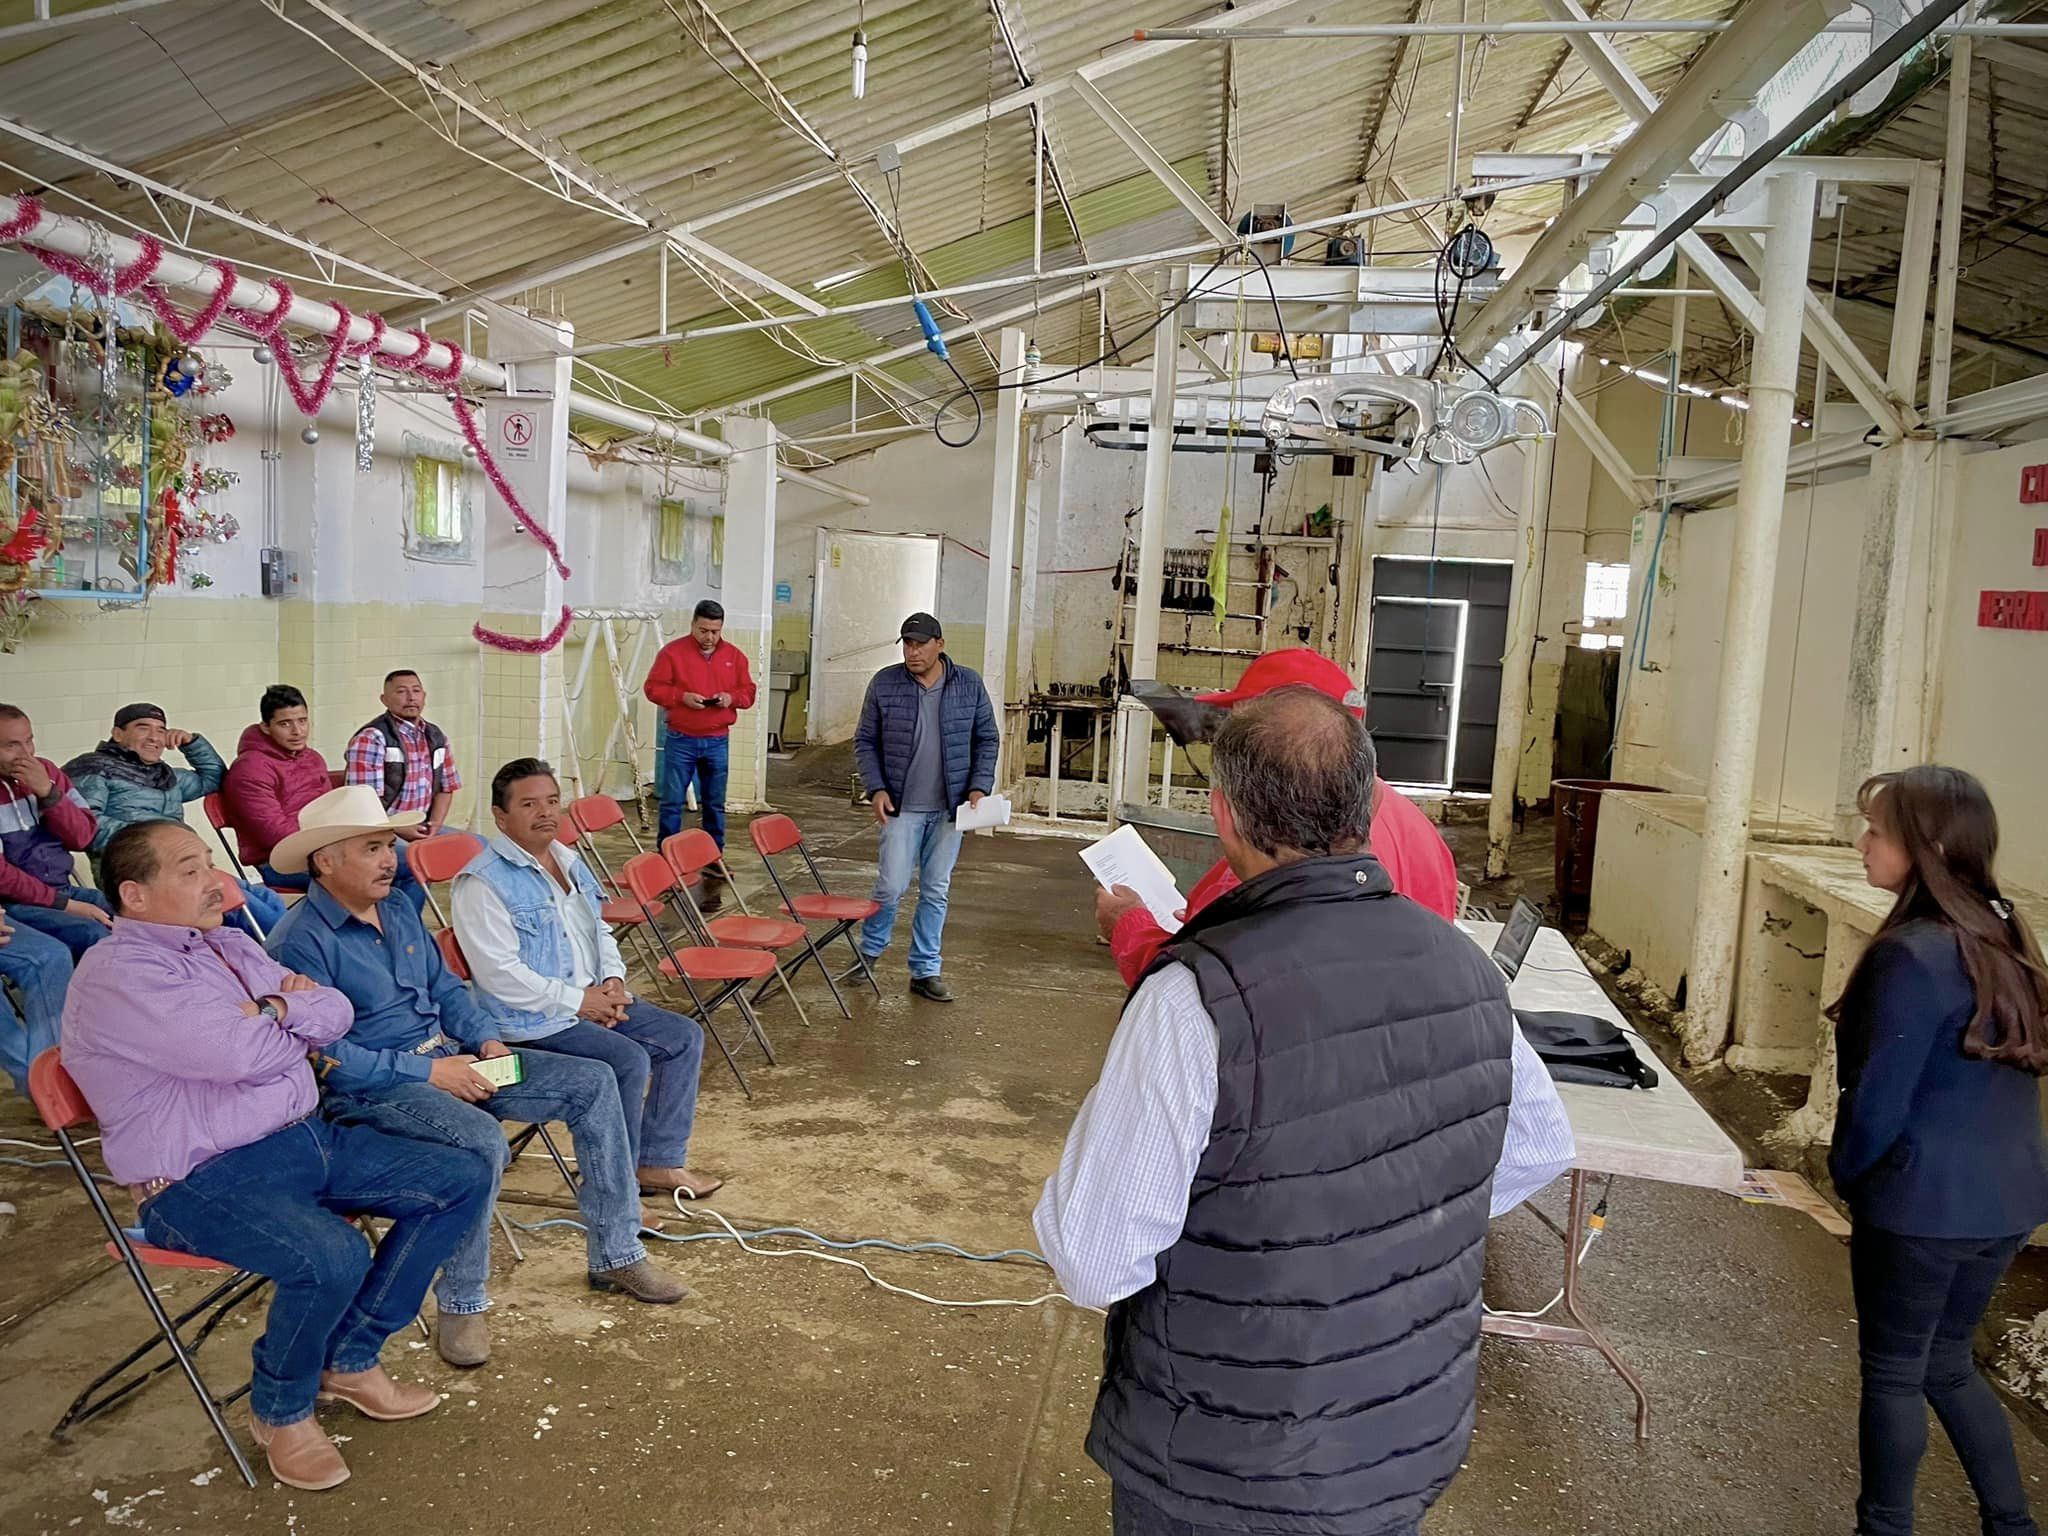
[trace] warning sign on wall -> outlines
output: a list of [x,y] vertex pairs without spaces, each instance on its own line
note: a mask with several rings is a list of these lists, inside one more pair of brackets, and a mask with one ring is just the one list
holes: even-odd
[[531,461],[536,455],[537,424],[532,412],[522,409],[506,411],[499,420],[499,438],[495,452],[500,459]]

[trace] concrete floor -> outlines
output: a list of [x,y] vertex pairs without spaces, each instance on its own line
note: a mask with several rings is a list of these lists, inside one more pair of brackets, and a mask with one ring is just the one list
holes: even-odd
[[[577,1233],[534,1233],[520,1265],[499,1245],[493,1363],[472,1374],[449,1371],[415,1336],[393,1342],[387,1363],[447,1394],[443,1410],[410,1426],[378,1426],[331,1409],[356,1478],[330,1495],[243,1490],[181,1383],[165,1379],[58,1447],[46,1430],[98,1366],[144,1333],[130,1283],[102,1260],[94,1225],[68,1174],[0,1166],[0,1193],[22,1209],[0,1248],[0,1532],[15,1536],[112,1526],[167,1532],[387,1533],[395,1515],[431,1532],[604,1531],[1052,1533],[1106,1531],[1108,1487],[1080,1450],[1100,1359],[1100,1321],[1067,1307],[944,1311],[874,1290],[856,1272],[807,1260],[750,1258],[721,1241],[660,1248],[697,1292],[679,1308],[650,1309],[585,1292]],[[1589,1304],[1649,1384],[1653,1439],[1633,1446],[1628,1394],[1592,1354],[1490,1339],[1484,1347],[1480,1428],[1467,1469],[1427,1524],[1429,1536],[1624,1532],[1634,1536],[1833,1536],[1851,1529],[1856,1371],[1845,1249],[1802,1215],[1703,1192],[1623,1182],[1587,1264]],[[1113,1027],[1120,996],[1105,952],[1092,940],[1091,889],[1070,841],[970,838],[954,887],[946,972],[964,999],[950,1009],[907,999],[899,947],[882,966],[883,992],[840,1021],[814,978],[801,985],[814,1022],[806,1032],[783,1002],[764,1011],[783,1064],[744,1057],[756,1094],[746,1102],[716,1058],[707,1064],[694,1162],[731,1178],[715,1205],[743,1226],[793,1221],[836,1236],[941,1237],[979,1251],[1031,1244],[1029,1212]],[[819,839],[829,880],[851,892],[871,879],[875,843],[828,760],[776,793]],[[1556,1241],[1525,1211],[1499,1224],[1489,1255],[1489,1295],[1496,1307],[1537,1307],[1556,1287]],[[1036,1266],[883,1256],[876,1272],[937,1296],[1031,1298],[1050,1287]],[[1922,1531],[1973,1531],[1975,1514],[1953,1458],[1938,1436],[1922,1482]],[[215,1336],[200,1360],[224,1384],[244,1374],[253,1316]],[[516,1181],[540,1203],[564,1196],[546,1163],[525,1163]],[[0,1093],[0,1135],[36,1136],[26,1105]],[[1532,821],[1522,864],[1538,886],[1548,824]],[[2022,1460],[2038,1483],[2048,1452],[2022,1429]]]

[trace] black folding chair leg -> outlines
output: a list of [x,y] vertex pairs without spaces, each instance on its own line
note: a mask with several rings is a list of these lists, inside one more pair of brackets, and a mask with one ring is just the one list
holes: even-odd
[[793,979],[806,964],[815,963],[843,1018],[851,1019],[851,1012],[819,948],[807,930],[805,938],[806,953],[795,960],[789,969],[789,974]]
[[66,1158],[86,1190],[90,1201],[120,1252],[124,1265],[172,1354],[246,1484],[253,1490],[258,1484],[246,1458],[226,1423],[220,1406],[202,1378],[188,1350],[174,1328],[141,1265],[100,1190],[85,1167],[69,1134],[59,1131],[58,1138]]
[[[157,1376],[177,1367],[176,1358],[167,1358],[100,1397],[98,1392],[167,1343],[161,1334],[136,1347],[102,1373],[77,1396],[52,1431],[52,1438],[62,1440],[71,1428],[91,1420],[125,1400]],[[171,1321],[171,1329],[183,1341],[182,1328],[211,1307],[215,1313],[184,1347],[194,1353],[236,1307],[257,1293],[268,1283],[267,1278],[237,1272],[211,1290],[191,1307]]]
[[869,962],[853,935],[853,923],[840,923],[838,931],[833,937],[844,937],[855,957],[859,971],[863,974],[879,998],[881,990],[872,970]]
[[736,1060],[712,1022],[711,1015],[712,1009],[707,1007],[686,976],[683,981],[702,1026],[719,1050],[747,1098],[751,1099],[751,1090]]
[[568,1188],[572,1196],[578,1195],[579,1178],[571,1169],[545,1125],[537,1124],[531,1127],[538,1136]]

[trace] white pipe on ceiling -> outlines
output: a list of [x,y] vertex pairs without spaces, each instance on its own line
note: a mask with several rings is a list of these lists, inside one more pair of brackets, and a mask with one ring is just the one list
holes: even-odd
[[[85,259],[106,250],[117,267],[131,266],[143,253],[140,243],[89,222],[45,211],[19,240]],[[730,458],[735,451],[721,440],[573,389],[567,399],[573,413],[649,435],[717,461]],[[155,282],[212,300],[219,292],[218,268],[166,250],[155,270]],[[326,302],[294,296],[283,319],[292,327],[331,337],[342,331],[342,310]],[[238,308],[266,316],[274,310],[275,295],[271,285],[237,277],[228,302]],[[463,354],[461,379],[486,390],[506,390],[511,379],[501,365]],[[393,329],[385,333],[376,354],[394,362],[413,363],[422,351],[412,333]],[[855,505],[868,505],[868,498],[802,471],[778,465],[780,478],[809,486]],[[445,343],[434,341],[426,348],[424,361],[431,370],[447,370],[457,357]],[[345,333],[352,343],[368,343],[376,333],[368,319],[350,313]],[[0,224],[20,218],[23,200],[0,193]]]

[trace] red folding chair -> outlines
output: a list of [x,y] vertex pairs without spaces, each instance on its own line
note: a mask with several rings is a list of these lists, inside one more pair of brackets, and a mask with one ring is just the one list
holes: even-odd
[[[660,851],[677,875],[682,897],[677,906],[686,913],[686,921],[701,941],[714,945],[763,951],[777,959],[772,983],[780,985],[808,1029],[808,1017],[779,962],[778,951],[807,941],[808,928],[794,919],[751,915],[741,900],[742,912],[709,917],[697,906],[690,878],[714,869],[738,895],[714,838],[700,829],[689,829],[662,840]],[[751,1000],[757,1006],[772,982],[764,980]]]
[[468,832],[444,832],[412,843],[398,842],[399,856],[407,861],[415,878],[421,885],[440,925],[444,930],[453,926],[433,894],[433,886],[451,880],[484,849],[483,840]]
[[[851,975],[856,968],[880,997],[880,987],[850,930],[880,910],[880,904],[873,899],[836,896],[829,891],[794,819],[779,813],[754,818],[748,833],[767,870],[785,912],[806,923],[818,922],[832,924],[821,940],[825,946],[844,936],[854,954],[857,965],[841,975]],[[816,886],[816,892],[792,893],[783,881],[774,861],[776,856],[795,849]],[[830,984],[833,979],[817,943],[807,932],[808,960],[815,960]],[[801,959],[791,969],[793,974],[805,962]],[[835,1000],[840,995],[833,984]]]
[[[621,874],[632,896],[650,910],[649,931],[665,953],[657,975],[682,981],[707,1032],[711,1035],[748,1098],[752,1093],[732,1053],[718,1033],[711,1015],[729,1000],[736,1005],[771,1066],[776,1061],[772,1047],[745,995],[745,987],[769,976],[777,968],[773,955],[760,950],[716,948],[690,944],[677,949],[651,915],[651,904],[679,887],[679,876],[660,854],[639,854],[622,866]],[[705,983],[709,994],[698,991],[698,982]]]
[[254,911],[249,909],[246,895],[236,877],[223,870],[216,869],[212,872],[223,894],[222,917],[226,918],[241,911],[259,943],[267,943],[267,935]]
[[[509,1143],[508,1155],[515,1158],[522,1154],[536,1138],[540,1140],[574,1198],[578,1190],[578,1180],[543,1123],[531,1123],[516,1134]],[[433,937],[450,972],[467,985],[473,982],[473,978],[455,931],[451,927],[434,931]],[[516,1261],[523,1262],[524,1253],[513,1228],[501,1209],[494,1209],[494,1215]]]
[[[247,1459],[225,1422],[222,1411],[248,1392],[248,1382],[222,1398],[205,1383],[192,1356],[233,1310],[259,1293],[269,1280],[218,1261],[153,1246],[133,1238],[119,1223],[78,1151],[71,1132],[94,1119],[89,1106],[62,1063],[60,1047],[41,1052],[30,1068],[29,1094],[45,1126],[52,1132],[108,1235],[107,1252],[122,1262],[156,1325],[157,1337],[136,1348],[95,1379],[72,1403],[51,1433],[61,1441],[72,1428],[114,1407],[164,1371],[181,1370],[245,1482],[252,1490],[258,1485]],[[208,1272],[227,1276],[196,1303],[172,1319],[152,1285],[144,1266]],[[170,1356],[120,1382],[114,1380],[162,1348]],[[182,1331],[201,1315],[211,1313],[188,1341]]]
[[[566,808],[555,839],[566,847],[588,852],[598,869],[601,885],[611,893],[602,903],[600,916],[616,937],[631,936],[651,972],[658,966],[660,958],[643,930],[648,918],[638,902],[620,891],[593,836],[585,835],[576,815],[576,806],[586,802],[578,801]],[[598,807],[609,807],[612,820],[600,820],[600,830],[623,822],[623,814],[609,797],[593,796],[585,799]],[[657,920],[665,908],[663,903],[656,902],[653,909]],[[628,832],[638,849],[638,840],[628,825]],[[604,811],[596,808],[592,814],[602,818]]]
[[[245,879],[258,879],[258,872],[251,870],[240,858],[237,850],[228,836],[229,824],[225,816],[224,803],[218,792],[203,796],[202,805],[205,815],[230,863],[230,867]],[[288,890],[263,882],[268,890],[290,902],[303,895],[302,891]]]

